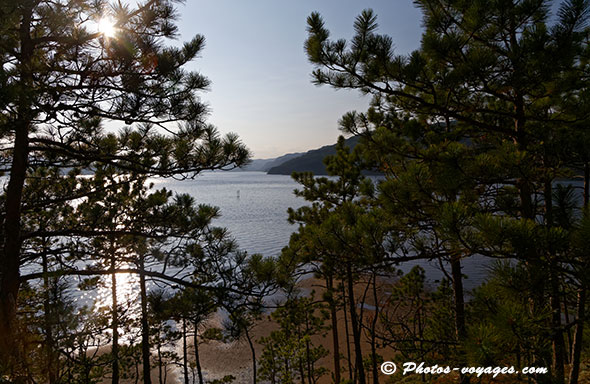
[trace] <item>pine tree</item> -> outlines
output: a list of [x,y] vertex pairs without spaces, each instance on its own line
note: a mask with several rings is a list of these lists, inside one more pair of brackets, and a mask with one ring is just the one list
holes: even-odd
[[[2,58],[4,63],[11,63],[2,67],[2,123],[4,136],[13,146],[3,169],[10,174],[5,201],[2,303],[3,335],[9,334],[18,290],[19,258],[21,243],[21,223],[23,190],[29,166],[38,166],[40,160],[59,167],[86,166],[97,160],[152,174],[188,173],[241,161],[246,153],[236,142],[235,137],[216,141],[217,148],[203,147],[217,152],[209,163],[203,163],[193,150],[196,140],[215,133],[197,122],[202,120],[205,109],[194,92],[207,87],[208,81],[199,74],[183,71],[182,67],[202,50],[204,39],[199,35],[181,48],[164,48],[161,43],[163,37],[173,37],[176,29],[173,23],[175,12],[170,2],[151,1],[132,9],[126,6],[111,6],[103,2],[67,2],[55,3],[25,1],[2,4],[3,34]],[[131,123],[156,124],[170,130],[164,123],[179,121],[193,121],[192,128],[183,129],[166,138],[146,126],[141,130],[130,130],[120,135],[105,135],[100,132],[100,118]],[[112,17],[116,22],[116,35],[111,38],[97,29],[101,17]],[[170,146],[167,155],[154,147],[155,142]],[[121,155],[127,146],[135,146],[134,155]],[[170,152],[179,156],[171,159]]]
[[[292,235],[289,246],[283,250],[282,258],[286,264],[294,262],[307,268],[312,267],[315,274],[325,280],[326,286],[325,298],[329,306],[332,326],[334,365],[334,378],[337,382],[341,380],[340,348],[337,318],[338,294],[337,279],[342,282],[347,308],[342,308],[350,317],[350,325],[352,330],[354,354],[354,369],[349,373],[361,383],[366,382],[363,354],[362,350],[363,312],[364,304],[358,311],[356,286],[367,276],[367,290],[371,286],[376,289],[378,273],[383,273],[387,275],[390,271],[390,264],[385,247],[388,228],[383,223],[380,209],[371,209],[371,196],[374,190],[373,182],[361,174],[362,165],[358,153],[347,148],[344,143],[344,138],[340,137],[336,147],[337,153],[325,160],[327,171],[334,178],[316,177],[309,173],[293,174],[294,179],[303,185],[303,189],[295,193],[313,204],[295,210],[289,209],[289,218],[291,222],[301,224],[298,231]],[[371,370],[376,381],[377,359],[375,348],[375,339],[371,338],[372,351],[371,356]],[[377,319],[378,304],[375,300],[376,311],[373,320]],[[369,333],[374,334],[374,330],[369,327]],[[348,329],[348,320],[345,325]]]
[[261,380],[267,380],[273,383],[289,383],[294,384],[298,378],[302,382],[317,383],[320,377],[326,373],[324,368],[316,368],[315,364],[318,360],[327,355],[328,351],[321,346],[314,346],[311,337],[316,336],[323,336],[325,328],[323,324],[325,319],[318,306],[312,298],[290,298],[271,314],[272,319],[280,324],[279,330],[271,332],[270,336],[261,338],[260,342],[264,347],[261,358],[259,376]]
[[[203,49],[205,39],[199,35],[178,48],[165,47],[164,39],[176,37],[174,2],[151,0],[132,6],[101,1],[23,1],[3,3],[0,7],[2,42],[0,53],[3,65],[0,70],[0,120],[2,136],[7,144],[3,150],[2,171],[9,174],[2,217],[2,253],[0,267],[0,339],[3,353],[0,362],[3,369],[12,370],[11,366],[22,357],[18,338],[13,338],[22,263],[23,244],[42,234],[47,238],[75,233],[64,220],[59,231],[48,230],[27,232],[23,226],[27,215],[37,209],[73,203],[102,190],[104,186],[84,182],[74,183],[64,175],[70,169],[79,172],[82,168],[94,171],[107,165],[133,178],[155,175],[189,177],[203,170],[241,165],[247,158],[248,152],[234,134],[221,138],[215,129],[203,122],[207,110],[196,93],[208,87],[209,81],[200,74],[183,69],[184,65],[195,58]],[[39,167],[50,167],[57,171],[48,174],[49,182],[64,184],[61,194],[41,205],[27,194],[27,182]],[[109,121],[130,126],[117,133],[107,133],[102,124]],[[9,355],[4,351],[17,351]]]
[[[389,188],[383,187],[383,200],[397,202],[389,207],[402,208],[409,202],[420,214],[412,224],[415,210],[393,211],[392,217],[409,224],[418,234],[424,232],[423,222],[433,232],[431,236],[414,236],[414,253],[435,251],[450,256],[455,294],[455,313],[458,338],[464,343],[467,335],[462,295],[460,258],[475,253],[518,260],[527,266],[535,312],[550,306],[552,315],[547,325],[551,328],[552,357],[539,350],[537,364],[552,365],[555,382],[563,382],[565,354],[561,317],[562,275],[559,271],[564,261],[567,238],[553,218],[553,185],[556,178],[567,174],[567,156],[561,146],[572,135],[571,124],[587,120],[587,108],[571,109],[572,104],[582,105],[587,82],[587,52],[583,47],[588,35],[587,25],[590,5],[587,1],[566,1],[561,4],[554,24],[550,26],[549,1],[468,2],[423,0],[415,2],[423,10],[425,30],[420,48],[407,56],[394,55],[392,38],[377,33],[376,16],[369,10],[362,13],[355,22],[355,35],[351,41],[340,40],[332,41],[321,17],[314,13],[308,19],[309,38],[306,42],[308,57],[315,66],[314,82],[340,88],[356,89],[374,96],[373,106],[367,114],[348,113],[342,120],[342,128],[348,132],[366,136],[367,155],[390,179]],[[502,247],[502,239],[485,235],[494,227],[503,227],[502,236],[518,237],[520,246],[514,241],[510,250]],[[480,242],[475,232],[488,240]]]

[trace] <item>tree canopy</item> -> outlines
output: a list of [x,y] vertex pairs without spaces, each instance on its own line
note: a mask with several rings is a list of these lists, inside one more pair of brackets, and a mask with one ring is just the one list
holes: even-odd
[[[175,263],[182,268],[198,263],[179,260],[185,258],[227,257],[236,251],[223,230],[211,228],[210,221],[218,214],[215,208],[197,205],[187,196],[173,197],[170,192],[146,190],[148,176],[190,178],[205,170],[228,169],[245,164],[251,155],[235,134],[220,135],[212,125],[206,123],[207,106],[201,99],[201,93],[209,88],[209,80],[200,73],[185,69],[202,51],[206,40],[200,34],[181,44],[170,44],[177,36],[175,1],[150,0],[133,5],[103,1],[25,1],[2,2],[0,9],[2,41],[0,45],[0,132],[2,143],[1,170],[6,177],[2,203],[2,249],[0,253],[0,311],[1,371],[15,381],[24,381],[26,374],[24,348],[17,324],[21,287],[36,279],[45,279],[45,289],[49,289],[50,282],[69,275],[96,276],[107,274],[115,275],[123,270],[194,287],[211,286],[216,277],[194,279],[166,273],[166,264]],[[147,252],[158,267],[146,268],[142,260]],[[140,254],[142,265],[135,268],[131,265]],[[243,264],[247,256],[241,255],[235,261]],[[185,239],[182,246],[173,239]],[[114,302],[113,315],[119,310]],[[58,379],[50,375],[50,383]]]

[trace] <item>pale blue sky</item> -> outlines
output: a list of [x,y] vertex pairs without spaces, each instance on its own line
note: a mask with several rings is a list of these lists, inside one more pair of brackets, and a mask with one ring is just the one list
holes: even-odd
[[179,6],[180,18],[179,24],[181,40],[186,40],[198,33],[204,35],[207,43],[201,58],[191,63],[189,68],[199,70],[212,81],[211,90],[201,96],[210,105],[211,113],[208,121],[218,126],[221,132],[235,132],[252,151],[255,158],[275,157],[286,153],[305,151],[335,142],[338,135],[337,121],[346,112],[352,110],[366,110],[369,101],[353,91],[336,91],[326,86],[316,87],[310,81],[312,66],[308,63],[303,47],[306,36],[306,19],[313,10],[320,12],[334,38],[352,38],[354,18],[364,9],[371,8],[378,14],[379,31],[392,36],[398,53],[408,53],[418,47],[421,33],[421,16],[410,0],[328,0],[281,1],[277,0],[232,0],[200,1],[188,0],[186,5]]

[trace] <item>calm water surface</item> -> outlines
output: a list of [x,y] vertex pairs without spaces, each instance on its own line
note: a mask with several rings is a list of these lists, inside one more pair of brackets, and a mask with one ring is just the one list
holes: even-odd
[[238,243],[240,248],[251,253],[260,253],[266,256],[275,256],[279,254],[282,248],[288,244],[290,234],[298,229],[296,225],[289,225],[287,211],[289,207],[297,208],[305,204],[304,200],[297,198],[292,191],[299,186],[289,176],[281,175],[268,175],[262,172],[207,172],[200,175],[194,180],[172,181],[156,181],[155,188],[165,187],[179,193],[186,193],[195,197],[198,204],[203,203],[219,207],[221,212],[221,217],[214,221],[214,225],[227,228]]
[[[206,172],[191,180],[176,181],[172,180],[153,180],[156,188],[166,188],[179,193],[186,193],[195,197],[197,203],[204,203],[219,207],[221,211],[221,217],[214,221],[215,225],[227,228],[239,244],[240,249],[253,253],[260,253],[266,256],[278,256],[282,248],[288,244],[291,233],[297,230],[297,226],[288,223],[287,207],[297,208],[305,204],[304,200],[295,196],[292,191],[300,186],[287,175],[268,175],[262,172]],[[476,286],[484,279],[488,271],[487,262],[484,258],[473,257],[464,261],[464,274],[468,277],[464,283],[468,289]],[[418,263],[425,268],[428,278],[434,283],[443,276],[437,262],[417,261],[399,266],[405,272]]]

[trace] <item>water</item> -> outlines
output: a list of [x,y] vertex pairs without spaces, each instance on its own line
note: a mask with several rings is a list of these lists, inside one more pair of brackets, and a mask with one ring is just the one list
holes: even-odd
[[291,234],[297,227],[288,223],[287,209],[290,207],[297,208],[304,205],[304,201],[293,194],[293,190],[299,186],[289,176],[281,175],[268,175],[262,172],[207,172],[200,175],[194,180],[173,181],[175,180],[155,180],[155,188],[165,187],[176,192],[189,194],[195,198],[197,203],[220,207],[221,217],[213,221],[214,225],[227,228],[236,240],[240,248],[251,253],[260,253],[266,256],[278,256],[282,248],[287,245]]
[[[156,189],[164,187],[179,193],[186,193],[195,197],[197,203],[204,203],[219,207],[222,216],[214,221],[214,225],[227,228],[238,243],[240,249],[253,253],[260,253],[266,256],[278,256],[282,248],[288,244],[291,233],[297,230],[297,226],[288,223],[287,207],[298,208],[306,203],[303,199],[296,197],[292,191],[300,186],[287,175],[268,175],[262,172],[207,172],[200,175],[195,179],[179,181],[171,180],[153,180]],[[468,277],[464,283],[467,290],[481,284],[488,272],[489,261],[482,257],[472,257],[463,261],[463,273]],[[398,268],[407,273],[414,265],[422,265],[432,286],[444,276],[437,261],[430,262],[422,260],[405,263]]]

